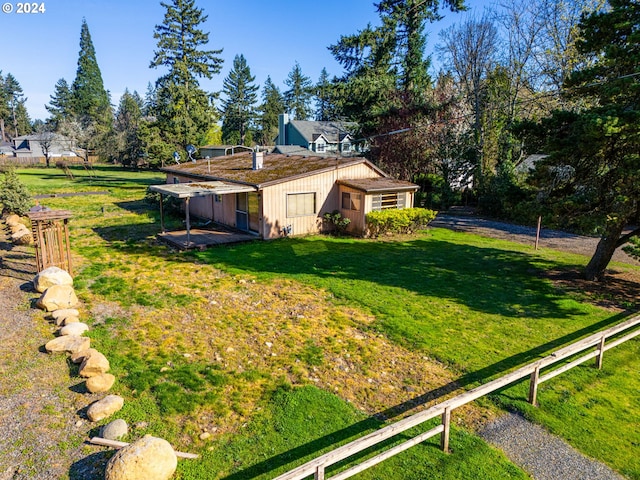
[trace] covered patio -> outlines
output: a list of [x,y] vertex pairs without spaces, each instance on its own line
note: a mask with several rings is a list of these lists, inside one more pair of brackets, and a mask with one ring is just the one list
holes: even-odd
[[214,246],[225,244],[246,242],[254,240],[258,237],[254,235],[238,231],[233,231],[222,226],[214,226],[206,229],[196,228],[188,230],[181,230],[169,232],[165,232],[158,234],[158,239],[172,246],[181,250],[196,249],[202,250]]
[[[202,249],[216,245],[243,242],[254,240],[256,236],[249,233],[214,224],[209,228],[192,228],[191,224],[189,204],[191,198],[215,195],[226,195],[247,192],[256,192],[255,187],[227,182],[217,181],[153,185],[149,187],[149,190],[160,194],[160,211],[161,233],[157,235],[159,239],[181,250],[192,249]],[[186,230],[181,230],[170,232],[166,232],[164,220],[163,201],[165,194],[185,201],[185,218]]]

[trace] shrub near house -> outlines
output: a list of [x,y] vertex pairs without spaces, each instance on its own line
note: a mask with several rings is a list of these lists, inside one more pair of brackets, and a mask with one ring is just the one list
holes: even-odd
[[420,208],[408,208],[404,209],[388,209],[376,211],[372,211],[366,214],[366,222],[369,236],[374,237],[385,234],[396,233],[411,233],[426,227],[435,217],[437,213],[436,211]]

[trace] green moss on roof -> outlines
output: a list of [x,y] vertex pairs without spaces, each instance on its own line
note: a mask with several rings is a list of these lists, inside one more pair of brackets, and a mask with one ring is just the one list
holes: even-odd
[[331,157],[273,154],[264,153],[263,162],[263,169],[253,170],[252,152],[245,152],[238,154],[220,157],[215,157],[208,160],[201,160],[163,168],[165,172],[194,177],[209,180],[228,180],[258,187],[289,180],[334,169],[367,162],[363,157]]

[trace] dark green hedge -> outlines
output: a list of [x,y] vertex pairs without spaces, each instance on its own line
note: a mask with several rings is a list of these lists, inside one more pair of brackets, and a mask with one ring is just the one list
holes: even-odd
[[437,212],[432,210],[421,208],[408,208],[404,209],[389,209],[369,212],[366,216],[367,229],[369,236],[375,237],[390,233],[410,233],[426,227],[435,217]]

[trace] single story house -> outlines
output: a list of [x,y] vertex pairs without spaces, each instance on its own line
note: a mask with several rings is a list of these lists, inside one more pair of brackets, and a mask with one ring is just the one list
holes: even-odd
[[415,193],[419,187],[412,183],[391,178],[365,158],[359,157],[294,156],[261,152],[245,152],[162,168],[167,175],[167,184],[150,186],[151,191],[184,199],[188,214],[255,235],[263,239],[273,239],[288,235],[302,235],[323,232],[329,227],[323,223],[323,215],[337,210],[351,221],[346,231],[358,235],[366,232],[365,214],[373,210],[412,207]]

